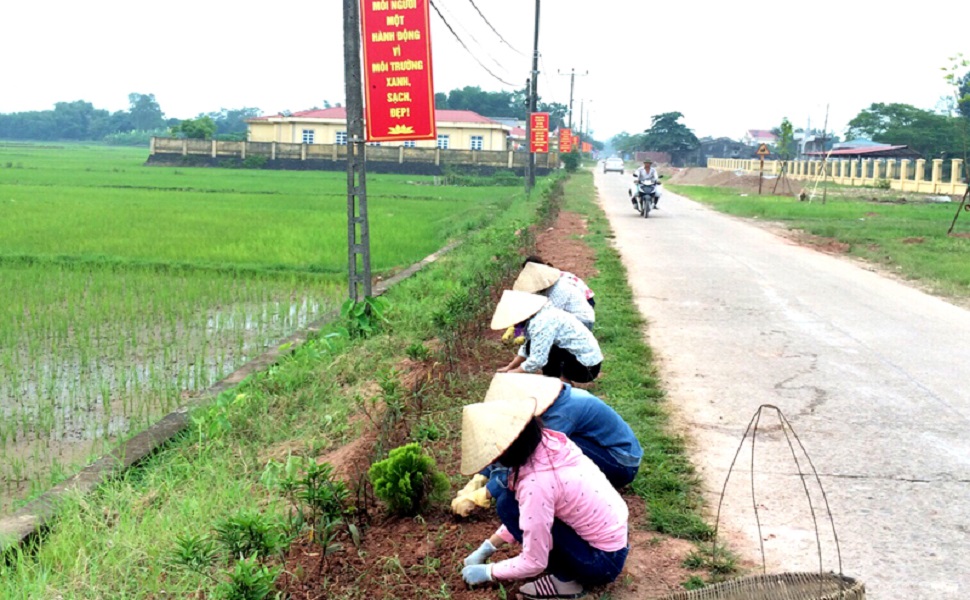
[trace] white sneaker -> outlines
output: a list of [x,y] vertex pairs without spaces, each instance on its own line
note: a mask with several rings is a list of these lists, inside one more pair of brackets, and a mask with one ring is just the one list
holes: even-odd
[[545,575],[529,583],[525,584],[519,588],[519,593],[525,598],[532,600],[544,600],[577,599],[583,597],[585,593],[584,589],[581,585],[574,581],[562,581],[552,575]]

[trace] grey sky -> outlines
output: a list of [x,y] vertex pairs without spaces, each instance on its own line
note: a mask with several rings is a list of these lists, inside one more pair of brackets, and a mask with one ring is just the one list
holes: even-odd
[[[655,3],[632,0],[543,0],[541,17],[539,93],[547,101],[568,102],[569,79],[556,73],[574,68],[590,75],[576,79],[574,107],[577,124],[581,99],[587,104],[595,135],[603,140],[621,131],[638,132],[649,126],[649,116],[677,109],[696,134],[739,137],[749,128],[772,128],[787,115],[796,126],[822,126],[827,102],[831,107],[828,127],[842,133],[848,120],[873,102],[901,102],[932,110],[947,92],[940,70],[956,52],[970,53],[963,29],[970,16],[970,3],[960,0],[935,1],[892,8],[890,3],[861,0],[821,0],[813,3],[694,1]],[[0,86],[0,112],[49,109],[55,102],[82,99],[109,110],[126,109],[128,92],[154,93],[167,117],[185,118],[222,108],[258,107],[266,112],[303,109],[343,100],[341,0],[291,0],[287,3],[251,5],[223,0],[172,0],[165,2],[35,0],[9,3],[3,9],[4,33],[0,38],[0,56],[5,57]],[[473,9],[470,0],[434,0],[481,61],[503,79],[521,87],[530,72],[534,0],[475,0],[479,8],[521,55],[500,42]],[[437,92],[473,84],[489,90],[512,89],[487,74],[452,37],[432,11],[434,76]]]

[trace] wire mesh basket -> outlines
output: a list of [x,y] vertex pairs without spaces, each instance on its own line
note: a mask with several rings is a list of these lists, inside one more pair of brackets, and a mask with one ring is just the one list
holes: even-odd
[[860,581],[833,573],[826,574],[812,573],[785,573],[750,576],[710,585],[697,590],[677,592],[663,597],[662,600],[828,600],[862,600],[866,597],[864,584]]
[[[728,484],[746,439],[751,438],[751,499],[758,532],[762,564],[762,574],[749,576],[717,583],[695,590],[677,592],[663,597],[662,600],[741,600],[864,600],[866,588],[862,582],[842,574],[842,557],[834,520],[825,491],[816,469],[804,446],[788,420],[777,406],[765,404],[759,407],[750,421],[729,469],[722,490],[715,523],[712,555],[717,553],[717,541],[722,505]],[[819,572],[767,574],[761,522],[754,486],[755,460],[755,442],[764,411],[774,411],[777,417],[780,430],[786,440],[803,487],[812,517],[819,561]],[[817,512],[808,489],[806,479],[814,479],[821,493],[827,519],[831,528],[838,561],[839,573],[823,573],[822,550]],[[803,468],[803,462],[799,460],[796,445],[801,451],[805,462],[811,470],[811,478]]]

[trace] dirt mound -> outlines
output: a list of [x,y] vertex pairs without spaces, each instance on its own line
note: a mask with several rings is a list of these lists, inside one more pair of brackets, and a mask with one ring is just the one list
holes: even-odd
[[[723,171],[698,167],[682,169],[673,174],[668,181],[670,184],[681,185],[695,185],[721,187],[731,187],[750,193],[758,193],[760,175],[735,171]],[[765,175],[761,185],[763,194],[793,194],[798,192],[801,188],[798,182],[787,179],[779,185],[777,191],[773,193],[777,179],[774,175]]]

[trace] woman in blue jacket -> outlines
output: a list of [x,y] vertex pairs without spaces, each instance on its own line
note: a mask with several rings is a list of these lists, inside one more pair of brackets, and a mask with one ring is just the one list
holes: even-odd
[[[534,403],[536,416],[541,416],[544,428],[564,433],[596,464],[614,487],[618,489],[632,482],[638,471],[643,452],[638,440],[629,425],[607,404],[590,393],[554,378],[539,375],[512,373],[499,373],[494,376],[484,402],[500,400]],[[507,492],[507,470],[500,466],[493,466],[473,478],[467,486],[459,492],[452,505],[454,511],[465,516],[476,506],[488,506],[490,498],[498,499]]]

